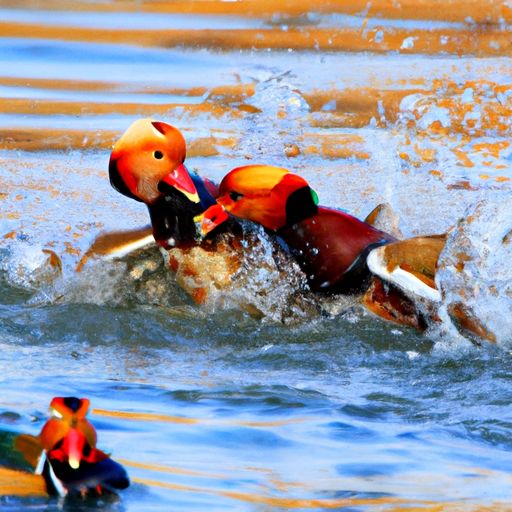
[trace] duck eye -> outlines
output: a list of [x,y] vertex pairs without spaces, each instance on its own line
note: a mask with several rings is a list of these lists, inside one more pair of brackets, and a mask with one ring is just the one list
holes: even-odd
[[234,201],[236,202],[237,201],[244,196],[242,195],[244,194],[239,193],[235,191],[233,191],[229,193],[230,198]]
[[164,155],[161,151],[158,150],[154,152],[153,155],[155,159],[161,159],[165,156]]

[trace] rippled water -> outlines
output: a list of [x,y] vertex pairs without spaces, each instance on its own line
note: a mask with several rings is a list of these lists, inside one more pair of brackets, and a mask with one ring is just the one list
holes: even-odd
[[[446,19],[431,13],[436,22],[371,18],[349,11],[269,14],[264,1],[251,17],[219,2],[220,15],[198,10],[176,16],[171,7],[142,16],[109,3],[75,3],[89,12],[63,12],[67,4],[50,2],[47,11],[15,9],[6,2],[0,10],[0,382],[0,466],[25,467],[9,444],[17,433],[38,433],[46,419],[49,400],[58,394],[90,397],[100,446],[126,465],[134,484],[117,499],[68,503],[65,510],[328,510],[509,510],[512,441],[510,339],[506,330],[498,345],[477,347],[445,328],[423,335],[379,321],[356,305],[337,315],[316,316],[285,326],[268,317],[258,321],[237,310],[213,310],[196,306],[161,268],[135,278],[140,261],[92,262],[81,275],[73,269],[98,232],[139,227],[148,223],[145,209],[111,190],[106,171],[110,144],[136,117],[154,116],[182,128],[189,146],[188,166],[217,180],[235,166],[255,160],[287,167],[307,177],[324,203],[364,216],[379,202],[388,201],[399,215],[403,235],[445,231],[478,202],[510,204],[511,61],[506,48],[494,48],[509,31],[506,7],[501,25],[488,27],[495,44],[489,47],[486,34],[447,9]],[[473,30],[484,50],[476,57],[462,46],[458,57],[447,42],[443,51],[409,51],[410,40],[382,52],[363,30],[382,30],[383,44],[401,30],[419,44],[430,26],[453,38],[457,31]],[[0,497],[1,510],[56,510],[60,505],[53,498]],[[183,38],[183,46],[175,47],[173,34],[155,33],[165,29],[211,29],[211,43]],[[369,54],[340,42],[349,28],[365,41]],[[52,249],[63,261],[62,277],[56,276],[41,249]],[[333,32],[334,52],[317,45],[318,30]],[[243,44],[243,30],[261,30],[252,50]],[[305,40],[289,39],[284,49],[277,38],[284,32],[297,29]],[[239,47],[225,48],[232,30],[241,30]],[[511,314],[511,304],[505,298],[495,316]],[[298,158],[285,156],[290,144],[300,147]],[[132,31],[138,28],[150,33],[139,41]],[[501,207],[501,224],[507,221],[506,208]],[[481,233],[471,233],[477,247]]]

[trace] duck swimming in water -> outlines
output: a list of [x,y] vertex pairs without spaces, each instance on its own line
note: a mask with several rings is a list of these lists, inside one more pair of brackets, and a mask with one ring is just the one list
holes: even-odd
[[318,292],[341,293],[364,293],[363,302],[370,310],[387,319],[421,328],[425,326],[425,320],[415,306],[415,299],[419,297],[438,302],[440,297],[434,283],[435,267],[445,240],[445,235],[415,238],[400,242],[393,236],[343,211],[319,206],[317,195],[303,178],[282,168],[264,165],[250,165],[234,169],[225,176],[220,184],[217,204],[198,217],[203,234],[217,226],[221,217],[218,211],[219,206],[234,216],[256,222],[282,239],[306,275],[310,288]]
[[106,491],[128,488],[130,482],[125,469],[102,451],[96,448],[97,436],[95,429],[86,417],[90,403],[88,399],[72,397],[56,397],[51,402],[50,407],[51,417],[44,425],[38,437],[23,435],[17,438],[16,445],[31,463],[34,458],[29,452],[37,452],[35,473],[44,476],[48,493],[65,496],[69,493],[87,494],[92,493],[101,494]]
[[[306,275],[311,290],[338,293],[360,292],[365,287],[369,274],[365,259],[372,249],[397,240],[393,236],[370,225],[345,212],[318,205],[317,195],[303,178],[282,168],[264,165],[251,165],[234,169],[225,176],[220,185],[217,203],[234,216],[253,221],[260,224],[277,235],[284,241]],[[203,234],[223,221],[215,207],[202,214],[206,222],[202,229]],[[212,210],[216,220],[210,218]]]
[[[255,252],[260,240],[254,236],[250,242],[242,239],[240,226],[233,217],[252,221],[264,227],[275,242],[274,252],[286,250],[300,266],[312,291],[333,294],[365,294],[363,302],[370,310],[387,319],[421,328],[426,324],[411,299],[398,287],[392,286],[396,272],[389,278],[385,261],[375,257],[375,251],[400,244],[395,237],[342,211],[318,205],[317,196],[304,179],[282,168],[264,165],[253,165],[237,168],[226,175],[219,186],[188,171],[184,164],[186,153],[184,138],[179,130],[165,123],[142,118],[132,124],[114,146],[110,159],[109,174],[112,186],[124,195],[146,204],[150,214],[153,237],[161,248],[170,268],[176,273],[177,282],[189,293],[196,303],[206,303],[209,297],[233,284],[233,278],[244,266],[244,254],[251,250]],[[414,275],[415,265],[404,272],[412,279],[414,293],[418,287],[421,295],[425,288],[432,289],[433,278],[428,284]],[[411,257],[401,253],[400,271]],[[422,239],[425,245],[432,245],[430,241]]]
[[142,119],[134,122],[113,147],[109,163],[109,176],[111,184],[118,192],[137,201],[145,203],[148,208],[155,240],[160,246],[165,248],[195,243],[196,236],[193,218],[215,204],[216,187],[213,183],[189,172],[184,164],[186,153],[186,144],[182,134],[177,128],[165,123],[148,119]]
[[[168,124],[148,119],[142,119],[133,123],[114,145],[109,162],[109,175],[112,186],[123,195],[146,204],[150,215],[153,236],[160,248],[168,265],[175,273],[178,284],[187,291],[196,303],[204,303],[219,290],[224,289],[231,285],[233,277],[242,266],[243,260],[240,243],[240,227],[236,220],[230,219],[225,210],[217,206],[215,200],[218,190],[212,182],[188,171],[184,164],[186,153],[185,141],[180,131]],[[211,207],[209,217],[215,225],[210,226],[208,236],[202,237],[193,219]]]

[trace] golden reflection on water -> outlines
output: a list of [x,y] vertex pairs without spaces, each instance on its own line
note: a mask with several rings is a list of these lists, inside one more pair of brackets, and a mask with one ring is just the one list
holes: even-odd
[[[364,51],[379,52],[401,51],[403,53],[423,53],[429,55],[435,55],[441,52],[457,54],[470,53],[481,57],[488,56],[498,56],[510,51],[512,43],[508,32],[488,25],[475,32],[474,28],[448,29],[410,29],[377,27],[373,29],[357,28],[317,28],[311,27],[306,30],[291,28],[283,32],[280,28],[203,30],[179,29],[153,30],[115,30],[78,27],[66,27],[0,22],[0,31],[5,37],[20,38],[55,39],[66,41],[123,44],[142,46],[169,47],[182,46],[193,48],[206,47],[224,50],[241,49],[247,50],[272,48],[278,50],[287,50],[293,40],[293,49],[300,50],[341,51],[356,52]],[[410,38],[414,38],[414,44],[404,44]]]
[[198,418],[192,418],[181,416],[174,416],[162,414],[147,413],[120,411],[113,411],[101,409],[93,409],[92,413],[99,416],[108,417],[119,418],[138,421],[149,421],[166,422],[178,424],[224,424],[244,426],[258,428],[279,427],[301,422],[306,421],[306,418],[299,418],[295,417],[290,419],[277,420],[273,421],[254,421],[226,420]]
[[135,482],[154,487],[158,487],[177,491],[181,491],[211,494],[228,498],[247,503],[259,504],[286,509],[330,509],[348,507],[357,505],[361,506],[398,504],[407,503],[407,501],[397,498],[357,499],[359,498],[349,499],[309,499],[291,498],[252,493],[229,491],[218,489],[200,488],[192,486],[176,484],[143,478],[135,478]]
[[[105,29],[47,25],[30,20],[24,23],[0,22],[0,34],[4,37],[162,47],[211,48],[219,52],[237,49],[367,52],[408,54],[415,53],[433,57],[467,54],[483,57],[509,57],[512,50],[510,31],[501,25],[512,21],[511,2],[496,0],[400,0],[334,0],[322,2],[316,0],[286,1],[279,4],[279,22],[266,22],[263,28],[194,30],[174,28],[165,30]],[[299,91],[309,106],[304,133],[298,134],[296,143],[300,154],[318,156],[327,160],[351,158],[366,160],[371,158],[366,135],[355,131],[374,122],[376,127],[392,130],[401,113],[401,102],[410,95],[423,96],[411,112],[407,127],[417,137],[404,146],[399,158],[414,171],[427,163],[435,164],[438,156],[435,142],[439,140],[455,155],[461,167],[471,169],[477,157],[484,157],[484,165],[499,172],[503,165],[500,157],[510,146],[510,102],[484,101],[486,90],[505,97],[512,90],[512,86],[481,79],[455,83],[448,74],[439,77],[423,75],[427,65],[411,72],[409,80],[395,80],[392,70],[386,80],[346,89],[322,88],[318,83]],[[175,117],[183,121],[190,157],[208,157],[232,151],[241,140],[240,126],[231,124],[260,113],[249,101],[255,90],[254,82],[207,86],[208,74],[204,84],[179,87],[118,82],[107,77],[101,80],[0,76],[0,86],[81,93],[84,97],[76,100],[29,97],[0,97],[0,112],[10,116],[81,117],[88,116],[97,118],[97,129],[47,126],[12,126],[8,123],[0,126],[0,149],[38,151],[80,149],[109,149],[121,133],[102,122],[102,115]],[[396,497],[316,499],[293,497],[301,491],[319,491],[309,482],[285,482],[266,468],[243,468],[250,472],[265,472],[272,491],[246,492],[175,483],[141,476],[133,477],[134,483],[179,492],[208,494],[241,502],[283,509],[340,509],[354,507],[401,512],[475,512],[512,510],[507,503],[476,504],[464,502],[418,501]],[[47,0],[43,8],[81,11],[209,14],[269,18],[276,14],[276,0],[141,2],[70,2],[66,0]],[[93,415],[121,420],[192,425],[222,424],[260,428],[280,427],[309,420],[301,417],[271,421],[224,420],[150,413],[94,409]],[[0,467],[0,496],[46,496],[44,482],[40,476]],[[119,458],[122,465],[143,471],[222,480],[231,475]],[[365,15],[357,27],[310,27],[300,17],[311,11],[327,14]],[[24,220],[23,204],[17,209],[18,184],[15,179],[1,184],[0,199],[14,198],[12,205],[2,210],[0,218]],[[418,124],[423,109],[433,106],[447,110],[451,121],[450,127],[434,123],[424,127]],[[389,27],[378,20],[435,20],[464,24],[426,29],[413,25]],[[142,97],[118,102],[90,100],[87,92],[111,93],[120,91]],[[476,103],[484,109],[483,124],[479,126],[464,123]],[[63,191],[34,181],[24,183],[25,191],[48,190],[55,199]],[[212,119],[217,128],[208,134],[197,134],[190,124]],[[510,76],[509,62],[493,62],[487,71]],[[4,166],[19,170],[34,164],[20,162],[15,156],[1,159]],[[161,103],[144,103],[143,98],[157,94],[183,97],[183,104],[176,97]],[[485,477],[486,484],[503,475],[479,468],[471,470]],[[17,8],[33,5],[30,1],[2,1],[2,6]],[[472,143],[476,138],[485,136],[491,130],[504,139]],[[475,94],[473,103],[462,102],[460,97],[470,87]],[[502,184],[511,179],[503,173],[487,178]],[[430,485],[443,479],[433,473],[421,479]],[[470,487],[472,483],[455,479],[449,485],[454,489],[459,484]],[[443,171],[435,168],[430,171],[433,177],[443,177]],[[70,244],[67,249],[78,258],[79,250]],[[420,493],[423,482],[409,482]],[[0,234],[9,240],[16,231]],[[469,17],[479,26],[464,23]],[[61,171],[46,168],[48,175]],[[281,20],[291,26],[283,31]],[[99,173],[97,168],[80,172]],[[329,130],[348,130],[342,133]]]
[[43,479],[40,475],[36,475],[21,471],[0,467],[0,496],[18,496],[22,497],[27,496],[46,496],[46,487]]
[[[445,0],[402,0],[399,4],[391,0],[374,0],[369,6],[366,0],[327,0],[319,3],[315,0],[282,0],[277,7],[274,0],[241,0],[234,2],[228,2],[216,0],[203,1],[177,0],[170,2],[146,1],[142,3],[120,0],[115,2],[101,1],[92,3],[82,0],[71,2],[67,0],[47,0],[44,5],[46,9],[55,10],[110,12],[132,12],[231,15],[250,17],[272,17],[276,12],[284,16],[297,17],[313,11],[325,14],[337,13],[355,15],[366,11],[368,17],[396,19],[435,20],[444,20],[452,22],[464,22],[469,15],[475,21],[481,23],[499,24],[501,19],[512,20],[512,8],[506,0],[461,0],[449,2]],[[5,0],[1,3],[7,7],[33,7],[31,0]]]

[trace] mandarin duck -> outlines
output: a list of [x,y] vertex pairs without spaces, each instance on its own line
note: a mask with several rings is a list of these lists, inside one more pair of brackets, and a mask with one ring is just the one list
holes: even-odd
[[383,318],[422,329],[426,326],[425,311],[420,311],[416,306],[417,300],[427,300],[428,316],[435,315],[430,310],[431,303],[441,300],[434,281],[436,263],[445,241],[445,235],[412,238],[405,241],[399,241],[393,236],[371,225],[372,214],[367,218],[368,222],[360,220],[346,212],[318,205],[317,195],[303,178],[282,168],[265,165],[249,165],[234,169],[225,176],[219,186],[218,202],[198,218],[202,233],[207,234],[210,229],[216,228],[223,218],[219,213],[219,206],[236,217],[256,222],[282,239],[306,275],[310,288],[318,292],[351,294],[364,293],[363,302],[369,309]]
[[92,493],[101,494],[105,491],[111,491],[128,488],[130,482],[125,469],[118,463],[114,461],[104,452],[96,448],[97,436],[95,429],[86,417],[90,403],[87,398],[65,397],[54,397],[50,405],[51,418],[46,422],[38,436],[20,435],[16,440],[16,446],[30,463],[35,463],[35,473],[43,476],[46,483],[47,492],[52,495],[64,496],[78,493],[84,495]]
[[[210,181],[188,171],[184,164],[186,153],[186,143],[180,131],[169,124],[149,119],[141,119],[134,122],[114,145],[109,162],[110,184],[121,194],[144,203],[148,207],[153,238],[160,248],[169,267],[175,272],[177,281],[191,296],[196,303],[205,303],[213,289],[228,285],[231,275],[239,269],[234,239],[209,236],[202,244],[197,234],[194,218],[215,204],[216,186]],[[227,220],[227,216],[222,210],[223,220]]]
[[[149,211],[152,235],[159,247],[169,268],[175,273],[177,283],[199,304],[227,305],[234,304],[258,316],[263,315],[265,290],[258,290],[253,294],[241,294],[240,290],[250,287],[249,282],[252,278],[246,270],[255,254],[272,253],[265,263],[271,272],[276,271],[267,288],[270,294],[279,286],[285,271],[281,271],[280,255],[286,259],[284,252],[278,246],[268,249],[257,234],[244,228],[214,201],[219,189],[214,183],[187,170],[184,164],[186,153],[185,141],[180,131],[169,124],[148,119],[142,119],[133,123],[114,145],[109,162],[109,175],[112,186],[122,194],[145,204]],[[82,260],[87,259],[91,253],[121,255],[148,242],[148,231],[143,229],[130,232],[120,232],[99,237]],[[208,209],[210,214],[203,224],[210,222],[207,237],[197,230],[195,219]]]
[[109,176],[111,185],[120,193],[137,201],[145,203],[149,211],[154,238],[159,246],[166,248],[195,243],[195,227],[193,218],[216,203],[213,196],[218,192],[213,183],[188,171],[184,164],[186,153],[186,144],[183,136],[178,129],[168,124],[148,119],[141,119],[134,122],[114,145],[109,162]]
[[[236,279],[245,269],[249,253],[261,252],[261,239],[257,235],[248,240],[235,218],[250,220],[262,226],[271,233],[272,253],[278,254],[277,271],[289,276],[291,266],[286,258],[288,252],[297,261],[307,279],[310,289],[316,292],[345,293],[359,293],[369,289],[364,301],[369,308],[386,318],[417,326],[421,320],[410,300],[394,289],[392,295],[374,279],[375,271],[369,272],[367,257],[374,249],[396,242],[395,237],[344,212],[318,205],[317,196],[304,179],[281,168],[262,165],[245,166],[231,171],[222,181],[220,188],[208,180],[189,172],[185,166],[186,147],[183,136],[178,129],[167,124],[143,118],[133,123],[114,145],[109,164],[109,175],[112,186],[123,195],[146,204],[150,214],[152,233],[179,285],[189,293],[196,303],[205,303],[220,290],[224,293],[235,281],[239,289],[247,283]],[[115,237],[124,249],[116,248],[116,254],[135,246],[128,233],[116,233]],[[253,307],[247,293],[237,304],[250,312]],[[103,241],[100,237],[91,249],[102,251]],[[285,252],[278,241],[284,241],[287,248]],[[146,231],[133,233],[135,239]],[[143,236],[138,239],[146,242],[149,238]],[[302,288],[300,278],[294,280]]]

